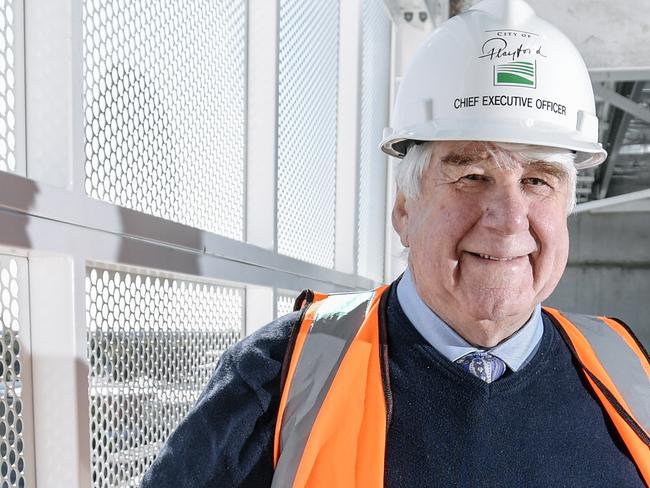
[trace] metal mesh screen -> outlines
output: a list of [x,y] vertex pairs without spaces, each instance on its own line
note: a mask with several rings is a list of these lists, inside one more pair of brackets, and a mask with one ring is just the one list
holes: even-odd
[[0,309],[2,337],[0,341],[0,479],[3,488],[27,486],[25,476],[26,465],[25,452],[25,421],[32,420],[24,418],[25,406],[23,402],[23,388],[25,380],[24,374],[22,330],[29,325],[22,322],[19,295],[25,293],[26,279],[20,279],[17,259],[0,256]]
[[385,220],[386,171],[386,156],[378,149],[384,127],[388,126],[388,111],[390,68],[390,24],[383,3],[375,0],[364,0],[362,5],[363,11],[362,21],[361,82],[358,209],[357,271],[359,275],[379,280],[383,279]]
[[0,171],[16,172],[17,168],[16,157],[16,98],[15,47],[14,4],[13,0],[9,0],[2,3],[0,7]]
[[278,291],[276,294],[276,318],[283,316],[292,312],[295,300],[299,293],[294,293],[283,291]]
[[93,487],[137,486],[166,439],[193,404],[209,378],[221,353],[244,335],[244,289],[100,269],[88,268],[86,278],[86,294],[88,357],[90,365],[89,386],[91,461]]
[[339,7],[338,0],[325,0],[317,2],[306,2],[302,0],[280,0],[279,53],[277,213],[277,240],[279,253],[328,267],[334,266],[335,228],[336,155]]
[[246,65],[246,0],[164,2],[103,0],[83,0],[83,31],[85,126],[86,143],[85,184],[87,194],[95,198],[236,239],[244,239],[244,189]]

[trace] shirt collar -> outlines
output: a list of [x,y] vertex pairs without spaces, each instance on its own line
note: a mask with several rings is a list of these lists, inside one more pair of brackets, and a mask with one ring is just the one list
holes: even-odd
[[[455,361],[471,352],[478,351],[485,351],[470,344],[433,312],[424,302],[417,292],[408,266],[397,286],[397,295],[399,303],[407,317],[418,331],[430,344],[451,361]],[[543,333],[543,325],[541,313],[541,305],[537,304],[529,320],[515,333],[506,340],[486,351],[502,360],[515,372],[527,363],[537,349]]]

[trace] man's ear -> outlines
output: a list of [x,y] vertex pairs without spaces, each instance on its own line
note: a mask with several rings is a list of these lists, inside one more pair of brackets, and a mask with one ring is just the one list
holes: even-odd
[[392,225],[400,237],[401,244],[405,247],[409,247],[408,228],[408,214],[406,206],[406,198],[402,192],[398,190],[396,196],[392,213]]

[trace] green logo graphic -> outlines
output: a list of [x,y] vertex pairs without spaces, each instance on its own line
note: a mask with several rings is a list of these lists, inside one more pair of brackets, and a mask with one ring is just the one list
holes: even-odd
[[535,88],[536,86],[536,62],[518,61],[508,63],[494,66],[494,85],[519,86],[523,86]]

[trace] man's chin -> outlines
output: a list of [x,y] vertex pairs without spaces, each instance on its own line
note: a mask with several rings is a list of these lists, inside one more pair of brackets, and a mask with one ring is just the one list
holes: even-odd
[[485,290],[478,294],[472,294],[466,299],[467,306],[465,307],[469,320],[476,322],[492,323],[496,326],[502,325],[512,325],[513,321],[523,320],[520,325],[522,325],[532,312],[536,304],[532,295],[525,295],[518,291],[514,294],[511,290],[497,289]]

